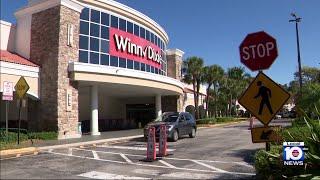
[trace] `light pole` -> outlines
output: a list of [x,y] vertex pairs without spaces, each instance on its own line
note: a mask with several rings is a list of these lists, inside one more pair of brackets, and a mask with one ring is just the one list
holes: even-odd
[[299,76],[299,88],[300,86],[299,94],[301,98],[302,95],[302,77],[301,66],[300,51],[299,40],[298,23],[299,22],[301,21],[301,18],[296,16],[296,14],[295,13],[291,13],[291,15],[294,19],[288,21],[291,22],[295,22],[296,28],[296,36],[297,44],[298,60]]

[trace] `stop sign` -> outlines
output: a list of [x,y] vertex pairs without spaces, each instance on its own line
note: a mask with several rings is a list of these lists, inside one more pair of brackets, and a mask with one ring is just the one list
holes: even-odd
[[278,55],[276,40],[271,36],[265,32],[263,31],[259,31],[261,32],[257,32],[249,34],[248,34],[240,45],[239,50],[240,48],[240,56],[241,62],[251,70],[253,71],[267,69],[269,68],[277,57]]

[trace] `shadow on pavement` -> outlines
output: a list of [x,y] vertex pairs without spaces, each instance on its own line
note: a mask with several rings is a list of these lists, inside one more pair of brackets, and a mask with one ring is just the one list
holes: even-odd
[[254,165],[254,158],[255,152],[259,150],[260,149],[241,149],[239,150],[234,151],[231,153],[229,153],[230,155],[235,157],[239,157],[243,158],[243,161],[249,164]]

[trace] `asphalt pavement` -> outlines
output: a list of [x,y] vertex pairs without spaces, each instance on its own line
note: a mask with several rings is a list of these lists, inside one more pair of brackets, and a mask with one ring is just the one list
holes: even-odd
[[[249,122],[241,122],[241,123],[219,127],[198,129],[196,138],[183,137],[178,142],[168,142],[168,156],[153,162],[144,162],[146,151],[146,143],[140,138],[113,144],[108,143],[95,145],[96,146],[51,149],[41,152],[37,155],[23,156],[16,158],[4,159],[0,161],[1,171],[1,179],[16,178],[63,179],[89,179],[177,179],[249,179],[255,177],[255,170],[253,166],[253,157],[255,152],[260,148],[264,148],[265,144],[252,144],[251,139],[250,130],[248,130]],[[276,121],[275,123],[287,125],[291,123],[286,121]],[[260,126],[262,125],[255,121],[254,126]]]

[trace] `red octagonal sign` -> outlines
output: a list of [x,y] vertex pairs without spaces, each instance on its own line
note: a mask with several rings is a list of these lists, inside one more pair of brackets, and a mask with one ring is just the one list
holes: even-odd
[[277,57],[278,55],[276,40],[271,36],[265,32],[263,31],[262,31],[254,33],[248,34],[240,45],[239,50],[240,48],[240,56],[241,62],[251,70],[253,71],[267,69],[269,68]]

